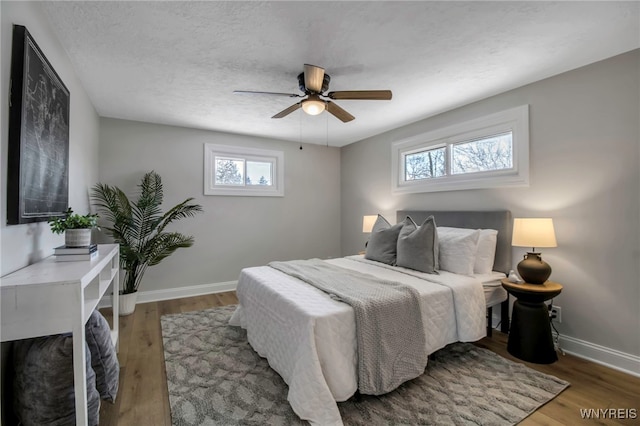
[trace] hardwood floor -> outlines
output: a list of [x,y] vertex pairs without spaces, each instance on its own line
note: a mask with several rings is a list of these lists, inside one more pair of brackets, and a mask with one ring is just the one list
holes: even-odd
[[[137,305],[134,314],[120,318],[120,386],[116,402],[112,404],[103,401],[100,413],[100,426],[154,426],[171,425],[169,405],[165,374],[160,319],[162,315],[203,309],[238,303],[234,291],[188,298],[142,304]],[[561,356],[558,362],[550,365],[524,363],[532,368],[558,377],[570,382],[572,386],[523,421],[520,425],[595,425],[640,424],[640,418],[615,420],[609,419],[581,420],[580,409],[634,409],[640,417],[640,379],[570,355]],[[485,338],[476,343],[493,351],[506,358],[519,362],[506,351],[506,334],[495,331],[492,338]],[[105,316],[110,317],[110,313],[105,309]]]
[[[492,338],[485,338],[478,342],[478,346],[485,347],[508,359],[522,363],[532,368],[568,381],[571,385],[558,396],[535,412],[520,424],[525,426],[529,425],[576,425],[580,424],[591,425],[640,425],[640,378],[629,375],[571,355],[559,355],[559,361],[548,365],[535,364],[522,361],[510,355],[507,351],[507,335],[503,333],[494,331]],[[611,409],[635,409],[637,417],[633,419],[600,419],[582,420],[579,409]]]

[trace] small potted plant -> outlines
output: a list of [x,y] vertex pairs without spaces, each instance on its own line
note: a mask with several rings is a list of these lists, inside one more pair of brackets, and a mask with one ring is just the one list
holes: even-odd
[[58,234],[65,234],[65,245],[68,247],[85,247],[90,245],[91,241],[91,232],[93,228],[98,228],[97,223],[98,214],[79,215],[74,213],[70,206],[63,216],[58,217],[48,220],[53,233]]

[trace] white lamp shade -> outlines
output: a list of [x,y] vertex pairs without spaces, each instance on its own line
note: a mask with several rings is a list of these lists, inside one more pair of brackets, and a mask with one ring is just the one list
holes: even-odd
[[552,218],[515,218],[514,222],[512,240],[512,246],[523,247],[557,247],[557,245]]
[[371,233],[378,216],[376,215],[367,215],[363,216],[363,228],[362,232],[365,233]]

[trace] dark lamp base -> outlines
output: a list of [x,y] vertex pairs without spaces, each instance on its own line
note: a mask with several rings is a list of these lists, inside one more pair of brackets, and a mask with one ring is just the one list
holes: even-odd
[[550,265],[542,260],[540,253],[536,253],[528,252],[523,259],[517,266],[518,273],[526,283],[535,284],[542,284],[547,281],[552,271]]

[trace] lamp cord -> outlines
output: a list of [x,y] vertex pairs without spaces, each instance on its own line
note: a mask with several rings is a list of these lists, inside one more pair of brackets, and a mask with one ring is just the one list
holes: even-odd
[[[553,329],[555,333],[555,336],[553,340],[554,346],[554,348],[558,348],[556,350],[560,352],[562,355],[566,355],[564,351],[560,346],[559,337],[560,339],[560,334],[556,328],[554,323],[553,321],[553,317],[550,316],[549,319],[550,324]],[[548,307],[549,312],[551,312],[553,307],[553,299],[551,299],[551,301]]]

